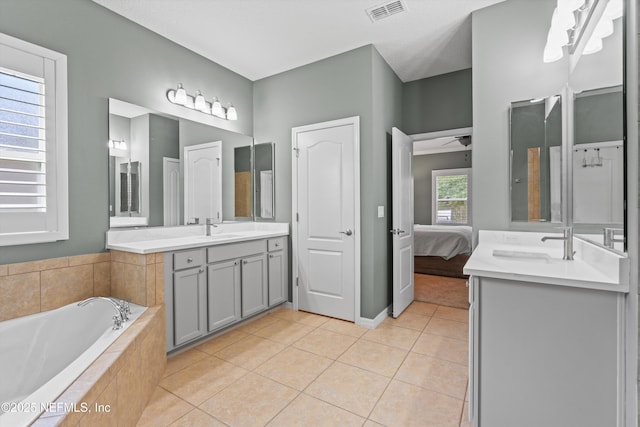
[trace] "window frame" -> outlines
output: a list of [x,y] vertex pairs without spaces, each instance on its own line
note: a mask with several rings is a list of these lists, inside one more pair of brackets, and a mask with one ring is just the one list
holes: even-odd
[[[45,106],[46,157],[47,161],[46,180],[47,203],[43,227],[35,228],[31,231],[12,232],[0,231],[0,246],[7,246],[51,242],[69,239],[68,155],[68,107],[67,58],[64,54],[0,33],[0,52],[15,50],[41,58],[43,62],[43,72],[45,83]],[[28,74],[18,65],[9,64],[10,59],[0,60],[0,67],[18,74]],[[16,224],[15,213],[0,213],[0,221],[9,221],[9,226]]]
[[[465,225],[469,226],[472,225],[472,179],[471,168],[456,168],[454,169],[448,169],[432,170],[432,193],[431,197],[432,215],[432,225],[449,225],[454,226]],[[439,222],[437,219],[437,177],[446,176],[458,176],[461,175],[467,175],[467,196],[466,200],[467,204],[467,219],[466,223]]]

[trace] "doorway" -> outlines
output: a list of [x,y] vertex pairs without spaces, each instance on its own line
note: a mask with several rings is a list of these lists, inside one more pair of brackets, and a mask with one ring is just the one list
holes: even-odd
[[360,245],[359,116],[292,128],[292,211],[293,308],[355,322],[360,315]]

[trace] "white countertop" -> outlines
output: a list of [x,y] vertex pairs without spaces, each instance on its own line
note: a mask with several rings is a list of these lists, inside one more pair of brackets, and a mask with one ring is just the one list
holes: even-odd
[[[479,243],[464,267],[464,273],[469,275],[538,283],[621,292],[629,292],[629,261],[626,255],[618,254],[586,241],[574,238],[574,261],[563,260],[563,242],[559,240],[549,240],[541,243],[541,237],[549,235],[561,235],[561,233],[542,233],[480,230],[479,235]],[[494,251],[506,253],[531,253],[532,257],[506,256],[495,256]]]
[[107,230],[106,248],[110,249],[143,254],[217,245],[252,240],[289,235],[289,223],[248,222],[235,222],[233,223],[223,223],[211,228],[212,236],[205,236],[205,225],[196,225],[169,227],[153,227],[124,230]]

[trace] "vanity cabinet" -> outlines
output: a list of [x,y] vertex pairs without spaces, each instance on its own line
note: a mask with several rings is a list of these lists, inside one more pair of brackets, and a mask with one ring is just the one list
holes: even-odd
[[469,301],[470,336],[469,343],[469,411],[475,427],[519,426],[523,427],[554,426],[621,426],[623,409],[621,396],[624,392],[624,293],[617,292],[475,276],[470,278]]
[[186,343],[205,334],[206,330],[206,292],[205,271],[202,264],[203,259],[202,250],[190,250],[174,253],[172,258],[174,270],[171,297],[173,301],[173,338],[176,346]]
[[281,303],[287,300],[288,295],[287,291],[288,279],[288,257],[287,242],[285,237],[279,237],[268,240],[268,289],[269,305],[270,307]]
[[220,330],[242,320],[253,316],[287,300],[288,277],[287,273],[288,263],[287,238],[283,236],[273,238],[214,245],[208,247],[165,254],[165,301],[167,308],[167,350],[171,351],[189,342]]

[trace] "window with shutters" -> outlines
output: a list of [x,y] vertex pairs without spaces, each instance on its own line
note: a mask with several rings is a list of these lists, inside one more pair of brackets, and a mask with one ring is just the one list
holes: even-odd
[[0,33],[0,246],[44,242],[68,239],[67,116],[67,105],[66,56]]

